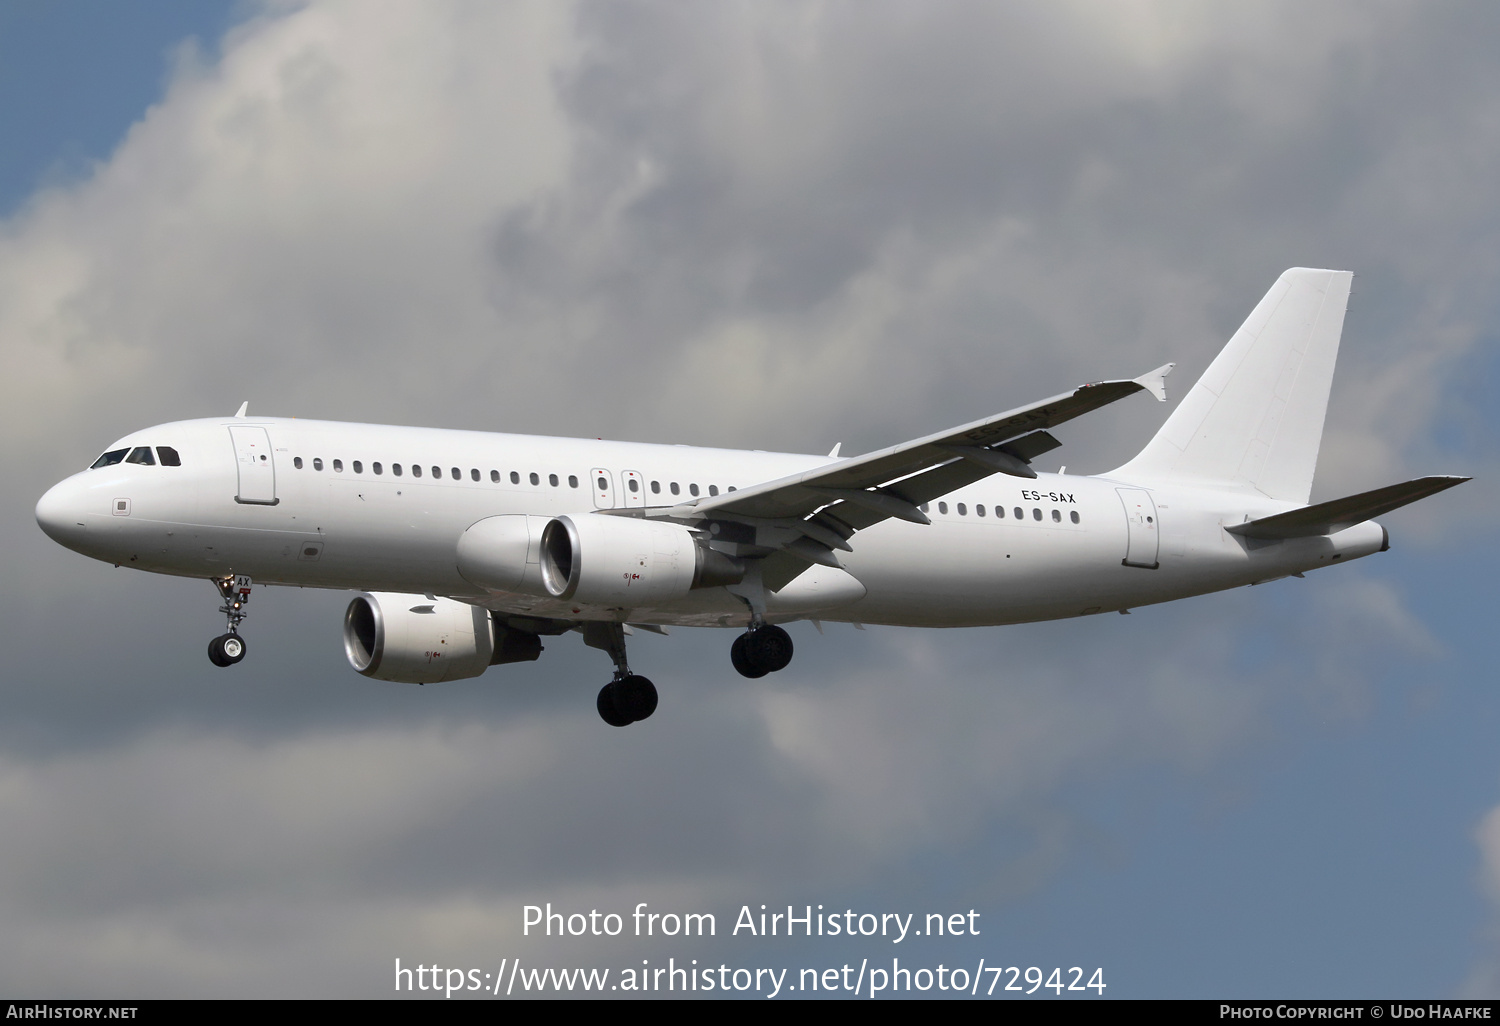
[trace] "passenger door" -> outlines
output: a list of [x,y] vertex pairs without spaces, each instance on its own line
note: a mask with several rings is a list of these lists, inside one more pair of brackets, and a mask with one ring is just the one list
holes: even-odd
[[264,427],[248,426],[230,426],[229,430],[237,462],[238,480],[237,503],[275,505],[278,501],[275,488],[274,458],[267,431]]
[[1126,555],[1122,561],[1122,565],[1154,569],[1158,568],[1159,540],[1154,502],[1149,492],[1139,489],[1119,488],[1118,491],[1126,513],[1128,534]]

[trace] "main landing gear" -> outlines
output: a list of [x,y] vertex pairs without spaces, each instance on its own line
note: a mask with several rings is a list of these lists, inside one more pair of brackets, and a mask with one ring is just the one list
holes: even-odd
[[208,644],[208,657],[216,666],[227,667],[240,662],[246,655],[246,643],[238,634],[239,625],[247,615],[244,608],[250,596],[253,581],[247,576],[228,576],[212,579],[224,602],[219,611],[225,614],[227,619],[227,632],[215,638]]
[[597,701],[597,710],[601,718],[611,726],[622,727],[648,718],[656,711],[658,696],[654,684],[646,677],[634,674],[630,671],[626,657],[623,625],[618,623],[589,622],[583,625],[585,645],[606,650],[615,665],[614,679],[601,688]]
[[740,674],[748,678],[758,678],[783,669],[790,663],[793,655],[793,643],[788,633],[780,626],[763,624],[752,628],[735,639],[731,649],[731,660],[734,667]]

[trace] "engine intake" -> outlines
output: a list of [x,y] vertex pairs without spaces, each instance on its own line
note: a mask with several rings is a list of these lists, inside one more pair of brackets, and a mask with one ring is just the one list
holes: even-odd
[[487,610],[451,599],[392,593],[357,594],[346,610],[342,632],[346,654],[355,671],[374,679],[406,683],[434,683],[476,677],[496,663],[535,660],[542,650],[537,636],[496,626]]

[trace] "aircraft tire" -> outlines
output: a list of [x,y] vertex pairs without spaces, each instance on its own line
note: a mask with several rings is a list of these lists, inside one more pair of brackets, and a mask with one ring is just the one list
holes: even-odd
[[753,679],[765,676],[769,671],[763,668],[754,658],[749,641],[751,634],[748,632],[737,637],[731,647],[731,661],[734,667],[742,676]]
[[604,685],[599,693],[596,705],[600,717],[610,726],[621,727],[629,725],[632,721],[620,713],[615,704],[615,685],[613,681]]
[[658,695],[654,684],[647,678],[637,675],[630,675],[614,683],[613,702],[617,711],[635,723],[649,718],[655,712],[658,702]]
[[226,667],[231,664],[223,652],[223,645],[224,635],[211,640],[208,645],[208,657],[215,666],[222,667]]
[[788,633],[781,627],[774,625],[766,625],[746,635],[746,648],[752,662],[766,673],[777,672],[785,668],[790,662],[793,656],[793,643]]
[[235,634],[227,634],[218,639],[220,643],[220,650],[229,665],[236,664],[244,659],[246,652],[246,645],[243,638]]

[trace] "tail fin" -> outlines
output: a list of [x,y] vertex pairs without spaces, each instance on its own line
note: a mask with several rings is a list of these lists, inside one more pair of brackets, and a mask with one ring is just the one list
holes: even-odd
[[1309,497],[1352,277],[1351,272],[1295,268],[1284,272],[1152,440],[1134,459],[1109,475],[1127,478],[1199,479],[1237,488],[1252,488],[1272,498],[1306,504]]

